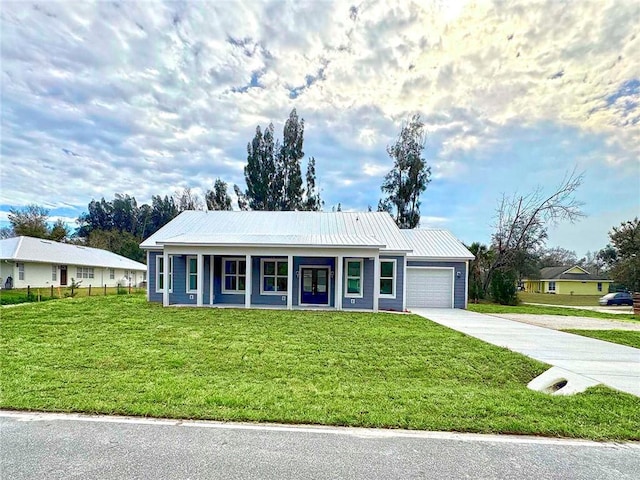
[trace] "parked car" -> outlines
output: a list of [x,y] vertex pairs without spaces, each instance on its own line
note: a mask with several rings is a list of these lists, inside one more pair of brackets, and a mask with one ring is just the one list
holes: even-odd
[[610,293],[604,296],[599,299],[599,305],[626,305],[633,306],[633,299],[631,293],[621,292],[615,293]]

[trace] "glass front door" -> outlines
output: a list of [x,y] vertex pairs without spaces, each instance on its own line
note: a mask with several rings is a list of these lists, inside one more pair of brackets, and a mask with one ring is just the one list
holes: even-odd
[[301,269],[301,304],[324,305],[329,305],[329,267],[306,267]]

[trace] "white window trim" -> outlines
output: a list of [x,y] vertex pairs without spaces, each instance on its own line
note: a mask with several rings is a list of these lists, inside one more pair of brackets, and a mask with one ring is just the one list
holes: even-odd
[[[345,298],[363,298],[364,288],[364,260],[361,258],[345,258],[344,286],[345,292]],[[356,262],[360,263],[360,293],[348,293],[348,281],[349,277],[348,272],[348,263],[354,263]]]
[[109,268],[109,278],[110,280],[114,280],[115,278],[115,268]]
[[57,267],[56,265],[52,265],[51,278],[52,276],[51,281],[53,282],[57,282]]
[[[156,256],[155,267],[156,276],[155,277],[155,289],[156,293],[163,293],[163,289],[159,288],[160,268],[160,263],[159,259],[163,259],[163,254],[161,253]],[[169,286],[169,293],[173,292],[172,288],[173,284],[173,256],[169,254],[169,277],[170,281]]]
[[[185,288],[187,293],[192,294],[197,293],[197,256],[191,255],[186,256],[186,284]],[[196,289],[190,289],[190,278],[191,274],[196,276]],[[190,260],[193,259],[196,261],[196,271],[191,273],[190,268]]]
[[[548,291],[551,292],[551,291],[555,292],[556,290],[556,281],[549,281],[548,284]],[[551,286],[553,283],[553,288],[551,288]]]
[[91,267],[80,266],[76,267],[76,278],[79,279],[91,279],[95,278],[94,267]]
[[[396,289],[397,281],[397,259],[379,259],[380,267],[380,276],[379,280],[387,279],[390,277],[382,277],[382,263],[384,262],[393,263],[392,284],[392,294],[387,294],[379,293],[379,298],[392,299],[396,299],[397,287]],[[378,285],[378,288],[381,289],[380,285]]]
[[23,281],[24,281],[26,277],[26,272],[25,274],[26,268],[24,262],[19,262],[15,264],[18,270],[18,280]]
[[[282,290],[277,290],[277,282],[278,278],[287,277],[287,286],[290,280],[289,277],[289,272],[287,269],[287,275],[285,276],[277,274],[277,264],[278,262],[286,264],[288,267],[288,258],[262,258],[260,268],[260,295],[269,295],[278,296],[287,295],[288,289]],[[267,275],[270,277],[274,277],[276,290],[272,291],[264,291],[264,280],[265,276],[264,271],[264,262],[276,262],[274,275]]]
[[[246,257],[222,257],[222,263],[221,290],[222,294],[246,294],[246,288],[247,268],[251,268],[251,265],[245,265],[245,274],[241,275],[239,272],[239,262],[246,262]],[[234,276],[238,278],[245,275],[245,290],[227,290],[225,286],[226,286],[226,276]],[[225,263],[227,261],[233,261],[238,262],[236,274],[226,274]],[[239,282],[237,280],[236,285],[239,286]]]

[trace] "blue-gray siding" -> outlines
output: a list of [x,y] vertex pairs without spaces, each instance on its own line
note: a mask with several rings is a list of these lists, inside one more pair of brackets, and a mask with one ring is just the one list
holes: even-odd
[[396,292],[395,299],[389,298],[384,298],[380,297],[379,302],[379,310],[402,311],[403,309],[404,276],[404,261],[405,257],[401,256],[380,256],[380,260],[391,259],[396,260]]
[[[374,262],[372,259],[364,258],[363,267],[363,298],[345,298],[343,295],[342,304],[343,309],[363,309],[368,310],[373,309],[374,268]],[[344,258],[343,272],[345,272],[345,278],[343,281],[343,287],[345,293],[346,291],[346,271],[347,261],[352,258]],[[360,258],[354,258],[354,260],[358,260]]]
[[407,264],[408,267],[452,267],[455,269],[454,274],[454,308],[465,308],[466,298],[466,262],[449,262],[427,261],[420,261],[408,259]]
[[[330,271],[329,306],[334,308],[336,283],[335,274],[336,266],[334,257],[294,257],[294,262],[292,276],[292,304],[297,307],[300,302],[300,279],[299,272],[301,266],[328,266]],[[196,305],[196,293],[186,293],[187,255],[175,255],[173,259],[173,287],[169,297],[169,304]],[[286,260],[286,257],[268,257],[253,257],[251,262],[252,278],[252,305],[269,305],[287,307],[286,292],[275,295],[261,295],[261,259],[266,258],[275,258]],[[354,299],[342,297],[342,308],[347,309],[360,309],[369,310],[373,308],[374,264],[372,259],[363,258],[363,297]],[[214,259],[213,304],[245,305],[245,294],[222,294],[222,256],[215,255]],[[396,259],[396,298],[379,298],[379,306],[380,310],[390,310],[401,311],[404,287],[404,256],[381,256],[380,259]],[[148,285],[150,301],[162,302],[162,292],[156,293],[156,262],[162,252],[150,252],[149,256]],[[204,258],[203,287],[203,304],[209,304],[211,257],[205,254]],[[345,257],[342,271],[346,273],[346,261]],[[343,287],[346,291],[346,282],[343,277]],[[223,257],[227,258],[245,258],[243,257]]]
[[276,257],[271,256],[267,257],[252,257],[252,290],[251,301],[252,305],[269,305],[286,307],[287,303],[287,291],[276,294],[267,294],[265,295],[261,294],[261,262],[263,258],[276,259],[282,261],[287,261],[287,257]]

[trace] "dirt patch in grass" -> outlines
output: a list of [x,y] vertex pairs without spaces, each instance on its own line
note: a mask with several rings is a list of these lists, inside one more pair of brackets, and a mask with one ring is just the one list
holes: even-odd
[[627,321],[618,321],[614,320],[584,317],[549,315],[515,314],[502,313],[500,314],[492,314],[499,317],[552,329],[559,330],[575,329],[584,330],[618,330],[635,331],[640,332],[640,322],[636,323]]

